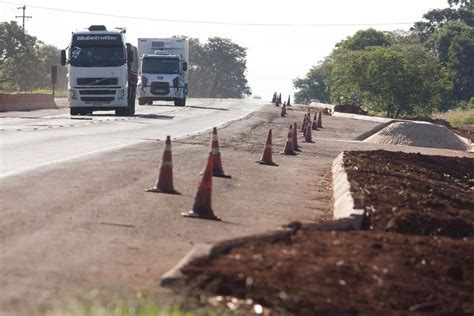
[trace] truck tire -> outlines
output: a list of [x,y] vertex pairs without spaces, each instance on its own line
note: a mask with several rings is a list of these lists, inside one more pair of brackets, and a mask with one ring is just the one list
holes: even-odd
[[138,98],[138,104],[141,105],[145,105],[147,102],[147,100],[143,98]]
[[129,116],[133,116],[135,113],[135,89],[129,89],[128,106],[127,111],[128,109],[128,114]]
[[177,98],[175,99],[174,100],[174,105],[177,106],[185,106],[186,102],[186,98],[181,99]]
[[147,101],[147,105],[153,105],[153,101],[152,100],[148,100],[150,101]]
[[116,108],[115,111],[115,115],[118,116],[127,116],[128,112],[128,107],[124,107],[126,108]]
[[70,108],[70,115],[79,115],[79,108]]

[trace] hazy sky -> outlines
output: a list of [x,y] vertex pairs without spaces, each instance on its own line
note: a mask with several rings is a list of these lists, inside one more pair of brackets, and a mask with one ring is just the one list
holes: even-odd
[[[282,92],[283,96],[293,93],[292,80],[298,77],[304,77],[308,70],[330,53],[336,43],[359,30],[371,27],[381,30],[408,30],[413,22],[421,20],[423,14],[430,9],[447,7],[447,0],[348,0],[328,1],[308,0],[274,1],[240,0],[236,1],[198,0],[163,1],[114,1],[106,0],[98,1],[30,0],[26,3],[0,1],[0,21],[17,20],[21,25],[21,19],[14,19],[23,12],[16,8],[26,4],[26,14],[33,17],[26,22],[26,31],[46,43],[62,48],[67,46],[72,31],[94,24],[102,24],[110,28],[121,26],[127,27],[127,40],[135,45],[138,37],[169,37],[173,35],[184,35],[197,38],[203,43],[210,37],[218,36],[228,38],[247,49],[247,78],[254,94],[268,99],[274,91]],[[114,16],[102,16],[66,11],[81,11]],[[191,23],[185,21],[214,22],[220,23]],[[267,24],[260,26],[254,24]]]

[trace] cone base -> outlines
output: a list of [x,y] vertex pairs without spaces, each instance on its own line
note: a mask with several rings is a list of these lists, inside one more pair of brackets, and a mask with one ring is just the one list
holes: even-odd
[[284,155],[291,155],[296,156],[297,154],[295,152],[291,153],[282,152],[279,154]]
[[182,194],[173,189],[174,190],[168,190],[160,189],[156,187],[152,187],[154,188],[146,189],[145,190],[146,192],[163,193],[170,194],[179,195]]
[[258,160],[260,161],[255,161],[260,164],[273,166],[277,166],[279,165],[273,162],[274,161],[270,162],[264,161],[262,160]]
[[213,177],[225,178],[229,179],[233,177],[232,176],[223,174],[213,174]]
[[314,143],[314,141],[313,140],[309,141],[304,140],[305,143]]
[[193,211],[192,210],[188,212],[184,212],[180,214],[184,217],[193,218],[211,220],[220,221],[222,220],[218,217],[214,215],[203,216],[199,215]]

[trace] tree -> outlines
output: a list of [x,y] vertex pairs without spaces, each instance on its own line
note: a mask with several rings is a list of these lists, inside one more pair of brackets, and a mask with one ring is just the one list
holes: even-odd
[[234,43],[228,39],[215,37],[209,39],[207,43],[203,45],[196,39],[190,39],[190,67],[189,76],[190,96],[197,97],[224,98],[240,98],[251,93],[245,74],[246,70],[246,49]]
[[23,91],[30,91],[37,88],[42,88],[44,83],[44,69],[41,62],[36,53],[36,48],[23,47],[17,51],[15,56],[6,58],[1,68],[1,81],[3,82],[3,86],[8,89]]
[[24,47],[32,47],[36,46],[37,39],[29,35],[23,33],[23,29],[14,21],[10,22],[0,22],[0,66],[2,65],[6,58],[13,57],[18,53],[18,51]]
[[359,53],[352,61],[351,68],[360,70],[351,79],[356,83],[364,100],[364,105],[374,112],[384,112],[387,117],[397,118],[401,115],[428,114],[439,107],[441,96],[441,91],[448,88],[443,80],[443,76],[440,67],[433,61],[437,60],[421,48],[410,50],[393,47],[378,47]]
[[336,44],[336,48],[342,48],[355,51],[356,50],[362,50],[369,47],[376,46],[390,46],[391,42],[390,36],[386,33],[378,31],[372,28],[370,28],[365,30],[361,30],[357,32],[352,36]]
[[474,13],[471,2],[465,0],[448,0],[450,7],[448,8],[431,10],[423,15],[423,20],[415,23],[413,27],[409,30],[414,34],[418,36],[422,42],[426,42],[431,35],[450,21],[461,21],[470,26],[474,26]]
[[305,78],[296,78],[293,82],[293,86],[298,90],[295,94],[295,103],[308,103],[314,100],[326,103],[330,101],[329,81],[331,72],[331,64],[327,61],[311,68],[309,72],[307,73]]

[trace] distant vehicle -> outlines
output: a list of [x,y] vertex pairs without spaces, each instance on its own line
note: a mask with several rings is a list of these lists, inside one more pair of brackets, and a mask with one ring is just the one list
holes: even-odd
[[187,40],[182,38],[138,38],[138,53],[140,57],[139,70],[139,78],[137,90],[138,96],[138,101],[140,105],[148,104],[150,105],[155,101],[159,100],[168,101],[174,101],[174,106],[185,106],[188,88],[187,69],[189,58],[189,44]]
[[135,102],[138,64],[137,59],[137,48],[125,42],[125,29],[108,30],[102,25],[92,25],[87,29],[73,33],[69,48],[61,51],[61,65],[68,65],[68,85],[69,95],[68,99],[71,115],[85,114],[91,114],[95,111],[102,110],[115,110],[115,114],[120,116],[133,115],[135,111]]

